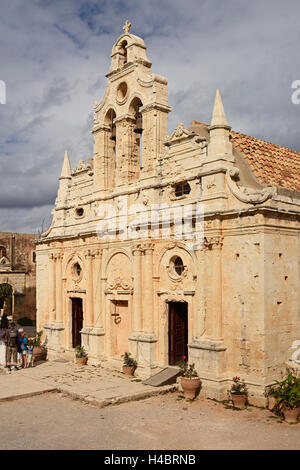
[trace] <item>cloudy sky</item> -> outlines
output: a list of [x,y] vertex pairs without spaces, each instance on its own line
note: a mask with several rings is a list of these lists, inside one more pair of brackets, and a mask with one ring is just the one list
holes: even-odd
[[118,36],[123,33],[122,27],[127,17],[132,23],[131,32],[143,38],[148,48],[147,55],[153,64],[152,71],[169,79],[169,102],[173,109],[169,119],[169,133],[180,121],[187,125],[194,119],[209,123],[216,88],[220,88],[228,121],[233,129],[300,151],[300,106],[292,103],[292,82],[300,79],[299,23],[300,13],[299,0],[119,0],[0,0],[0,79],[6,83],[7,91],[6,105],[0,104],[0,231],[36,232],[43,225],[45,229],[51,221],[50,214],[54,202],[65,149],[68,149],[73,168],[81,158],[85,160],[92,156],[93,142],[91,134],[93,103],[101,100],[106,86],[105,75],[109,70],[111,49]]

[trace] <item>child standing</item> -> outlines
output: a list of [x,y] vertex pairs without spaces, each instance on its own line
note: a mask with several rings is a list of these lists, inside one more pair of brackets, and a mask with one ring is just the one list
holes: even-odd
[[33,367],[33,350],[34,346],[33,345],[33,341],[31,340],[28,341],[27,352],[27,367]]
[[23,365],[23,359],[22,344],[24,335],[24,331],[21,327],[18,331],[18,340],[17,357],[17,365],[20,367],[24,366]]
[[25,368],[27,367],[27,346],[28,340],[26,335],[23,335],[21,341],[22,359],[22,367]]

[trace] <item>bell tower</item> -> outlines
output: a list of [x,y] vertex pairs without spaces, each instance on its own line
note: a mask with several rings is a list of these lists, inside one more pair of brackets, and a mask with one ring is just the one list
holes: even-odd
[[168,83],[166,78],[151,73],[151,64],[146,55],[146,46],[142,39],[130,33],[131,23],[127,20],[123,28],[124,32],[117,40],[113,47],[111,55],[111,66],[107,75],[108,83],[104,98],[100,103],[96,102],[94,106],[94,126],[92,130],[94,137],[94,191],[110,191],[115,187],[127,185],[135,181],[151,178],[154,174],[154,165],[159,155],[163,150],[163,142],[168,133],[168,114],[171,109],[168,105]]

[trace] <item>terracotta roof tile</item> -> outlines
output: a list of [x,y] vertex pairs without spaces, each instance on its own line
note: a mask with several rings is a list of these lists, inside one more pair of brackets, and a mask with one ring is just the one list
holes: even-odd
[[[269,186],[278,186],[292,190],[300,191],[300,151],[292,150],[288,148],[270,143],[257,138],[253,137],[231,130],[230,133],[231,140],[236,148],[242,153],[249,163],[252,170],[258,181]],[[207,125],[194,120],[192,124],[208,127]]]
[[288,189],[300,191],[300,152],[296,151],[255,138],[235,131],[231,131],[230,136],[233,143],[247,159],[255,175],[260,182],[270,186],[280,186]]

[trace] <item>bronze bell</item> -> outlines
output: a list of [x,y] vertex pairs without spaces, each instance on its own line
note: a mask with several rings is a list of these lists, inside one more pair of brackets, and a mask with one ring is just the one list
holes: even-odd
[[111,129],[111,133],[110,140],[115,141],[116,141],[116,126],[113,124],[112,123]]
[[139,112],[136,117],[136,125],[134,131],[134,132],[138,134],[142,134],[143,130],[142,125],[142,116]]

